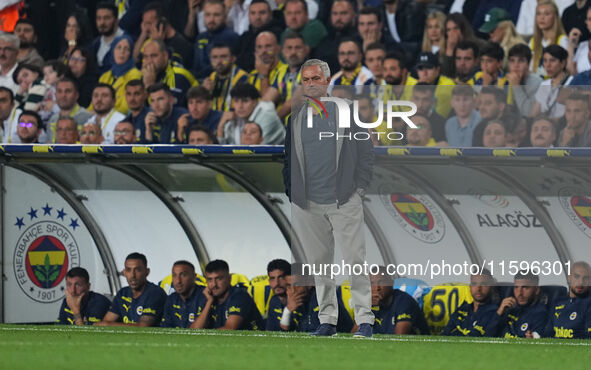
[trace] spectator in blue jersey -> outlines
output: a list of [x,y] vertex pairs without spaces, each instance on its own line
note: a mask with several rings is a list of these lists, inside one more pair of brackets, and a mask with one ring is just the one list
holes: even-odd
[[172,284],[175,291],[167,297],[166,301],[161,325],[162,327],[183,328],[188,328],[194,323],[197,316],[197,310],[202,300],[205,298],[201,291],[205,288],[195,283],[195,269],[193,264],[185,260],[179,260],[174,263],[172,269]]
[[360,45],[355,39],[348,38],[341,40],[338,49],[338,59],[341,70],[332,76],[330,83],[331,86],[340,85],[353,85],[357,86],[362,85],[369,85],[373,83],[373,75],[369,69],[362,65],[363,54]]
[[568,276],[569,292],[568,296],[559,298],[554,301],[549,308],[550,312],[548,323],[544,331],[544,336],[549,337],[571,339],[591,338],[591,297],[589,293],[591,282],[591,268],[587,262],[580,261],[574,263]]
[[150,111],[146,114],[144,122],[145,124],[140,136],[140,141],[147,143],[172,144],[177,142],[177,123],[180,117],[187,113],[187,109],[174,106],[174,97],[171,91],[167,85],[163,83],[156,83],[148,88],[148,94],[150,101]]
[[470,291],[473,298],[473,303],[465,302],[452,313],[448,322],[441,335],[448,336],[462,336],[479,337],[496,336],[497,334],[500,317],[497,313],[498,305],[494,300],[496,293],[495,286],[496,282],[488,269],[483,269],[480,274],[472,275],[470,281]]
[[112,67],[111,45],[115,38],[125,34],[123,30],[119,28],[118,9],[113,3],[104,1],[96,5],[96,25],[99,35],[91,44],[91,49],[96,56],[97,63],[100,75]]
[[87,270],[81,267],[74,267],[67,272],[66,277],[66,287],[65,296],[59,311],[58,323],[62,325],[92,325],[102,320],[105,315],[109,310],[111,303],[106,297],[90,290],[91,286],[89,275]]
[[147,92],[141,79],[128,81],[125,87],[125,98],[129,109],[129,113],[126,119],[130,121],[134,125],[135,129],[141,130],[144,125],[145,117],[149,111],[149,106],[147,106]]
[[516,337],[525,338],[533,338],[533,333],[542,334],[548,319],[548,311],[546,306],[540,302],[540,296],[539,277],[533,274],[529,271],[520,271],[514,278],[513,295],[502,300],[497,310],[497,314],[501,317],[499,337],[512,338]]
[[128,255],[125,260],[125,265],[123,273],[129,285],[119,290],[112,303],[109,311],[102,320],[95,325],[102,326],[139,326],[144,327],[160,325],[164,306],[166,299],[166,293],[158,286],[146,280],[151,270],[147,267],[147,261],[146,256],[140,253],[135,252]]
[[480,53],[480,63],[481,71],[475,73],[472,79],[468,80],[468,84],[475,86],[490,86],[488,85],[503,87],[508,83],[502,69],[505,53],[502,47],[498,43],[488,42],[482,49]]
[[476,104],[473,87],[466,85],[458,85],[453,88],[452,93],[451,106],[457,114],[446,121],[445,130],[446,136],[449,146],[458,147],[468,147],[472,146],[472,140],[475,128],[480,123],[481,119],[480,115],[476,109]]
[[207,127],[210,133],[215,134],[217,131],[217,127],[222,115],[222,113],[216,110],[212,109],[212,102],[213,98],[210,91],[203,86],[192,87],[187,93],[188,112],[179,117],[177,124],[177,140],[180,142],[187,142],[188,136],[186,131],[189,126],[200,125]]
[[269,262],[267,266],[267,270],[269,286],[273,294],[269,302],[268,315],[266,323],[266,331],[278,331],[282,330],[280,324],[282,316],[288,309],[286,308],[287,302],[287,276],[291,276],[291,267],[290,263],[282,259],[276,259]]
[[429,334],[429,330],[422,311],[415,300],[409,294],[398,289],[393,289],[394,281],[391,275],[388,274],[384,266],[380,266],[376,275],[370,275],[372,294],[372,310],[375,316],[375,322],[373,326],[373,334]]
[[201,329],[204,328],[211,328],[223,330],[262,330],[263,326],[263,321],[254,301],[243,287],[237,286],[231,286],[231,277],[228,264],[222,260],[213,260],[207,264],[205,271],[205,275],[207,286],[202,293],[205,298],[205,303],[198,308],[198,316],[191,328]]
[[195,75],[198,79],[204,78],[212,72],[212,69],[209,57],[211,46],[216,43],[223,43],[229,45],[233,50],[236,49],[239,37],[230,27],[226,26],[226,8],[224,2],[220,0],[205,0],[203,5],[204,21],[206,27],[206,31],[199,34],[197,37],[193,62],[193,68]]

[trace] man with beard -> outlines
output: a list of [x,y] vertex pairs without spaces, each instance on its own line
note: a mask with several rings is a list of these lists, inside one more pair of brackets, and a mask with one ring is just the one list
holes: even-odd
[[2,136],[0,142],[5,143],[16,143],[20,142],[17,132],[18,126],[18,119],[22,111],[17,107],[12,90],[4,86],[0,86],[0,123],[2,127]]
[[210,53],[210,57],[211,65],[214,70],[209,77],[204,79],[203,86],[211,92],[213,100],[212,109],[222,112],[230,110],[231,106],[231,99],[230,92],[232,88],[238,84],[247,82],[248,78],[248,73],[241,69],[236,64],[236,57],[232,54],[232,49],[228,44],[213,44]]
[[251,71],[254,67],[254,60],[255,40],[260,32],[269,31],[279,37],[283,29],[282,25],[273,17],[273,13],[267,0],[252,0],[249,6],[249,11],[248,15],[249,21],[249,29],[240,36],[237,50],[237,63],[239,67],[246,71]]
[[136,144],[137,142],[137,137],[135,132],[136,130],[134,126],[131,122],[127,120],[123,120],[116,125],[114,132],[114,138],[115,144],[119,145],[123,145]]
[[341,42],[338,48],[338,59],[341,70],[334,74],[331,79],[330,86],[340,85],[349,86],[355,86],[370,85],[374,83],[373,75],[369,69],[362,65],[363,54],[360,45],[355,39],[349,38],[341,39]]
[[471,79],[472,79],[479,67],[479,50],[478,46],[475,42],[468,40],[459,41],[454,50],[455,70],[455,81],[459,83],[466,83]]
[[204,21],[207,31],[198,34],[195,47],[195,53],[193,61],[193,68],[195,75],[198,79],[204,78],[212,72],[212,67],[209,56],[212,45],[219,43],[228,44],[233,50],[237,46],[239,35],[234,32],[231,28],[226,26],[226,10],[224,2],[220,0],[206,0],[203,5]]
[[129,113],[126,119],[132,123],[136,129],[141,129],[144,125],[145,117],[149,111],[149,108],[146,103],[147,99],[147,92],[141,79],[134,80],[130,80],[125,87],[125,98],[129,109]]
[[95,53],[97,62],[99,69],[99,75],[101,75],[112,67],[112,59],[110,51],[111,47],[111,44],[116,37],[122,36],[124,32],[118,25],[118,12],[117,8],[114,4],[107,2],[100,2],[96,8],[96,26],[99,36],[91,43],[91,50]]
[[398,289],[393,289],[394,283],[392,277],[387,272],[385,266],[380,266],[378,273],[374,275],[370,275],[372,294],[372,310],[375,316],[375,322],[373,329],[373,334],[429,334],[429,330],[423,314],[417,302],[408,294]]
[[279,56],[280,48],[276,36],[270,32],[266,31],[260,33],[257,37],[255,43],[255,69],[250,72],[248,83],[255,86],[263,97],[271,86],[277,88],[287,72],[288,67],[285,63],[281,62]]
[[72,117],[68,116],[61,116],[58,120],[56,126],[57,144],[76,144],[79,139],[78,129],[78,125]]
[[395,52],[390,52],[384,57],[383,68],[384,80],[387,86],[384,89],[384,102],[391,100],[407,100],[411,97],[412,87],[407,85],[408,71],[405,56],[401,53],[394,51]]
[[468,336],[475,337],[496,336],[498,329],[500,318],[496,313],[498,306],[492,299],[495,282],[491,274],[487,269],[483,269],[480,274],[472,275],[470,281],[470,291],[473,298],[473,303],[465,302],[452,313],[448,322],[441,335],[448,336]]
[[34,111],[30,111],[24,110],[20,115],[18,121],[17,134],[19,138],[21,143],[26,144],[33,144],[38,143],[38,139],[41,134],[43,130],[43,124],[42,120],[38,114]]
[[545,305],[540,302],[540,296],[539,277],[533,274],[529,271],[520,271],[514,278],[513,295],[504,299],[499,306],[496,313],[501,317],[500,330],[499,335],[508,338],[523,337],[532,338],[534,333],[541,334],[545,328],[548,317],[548,311]]
[[207,282],[207,286],[202,292],[206,302],[198,307],[196,320],[190,327],[195,329],[212,328],[222,330],[257,330],[263,328],[263,321],[257,308],[255,303],[246,290],[239,286],[231,286],[231,277],[228,264],[222,260],[215,260],[208,263],[205,269],[205,277]]
[[558,142],[561,147],[591,147],[591,124],[590,119],[591,111],[589,107],[590,100],[588,95],[577,93],[568,96],[565,105],[565,111],[566,125],[559,135]]
[[282,259],[271,260],[267,266],[269,287],[274,295],[269,299],[268,312],[268,316],[266,322],[266,331],[280,331],[281,327],[280,322],[286,306],[287,304],[287,276],[291,276],[291,267],[290,263]]
[[13,75],[18,66],[17,57],[20,44],[20,40],[16,36],[9,34],[0,34],[0,86],[6,87],[12,90],[13,94],[16,94],[19,86],[13,79]]
[[149,87],[158,82],[166,83],[176,100],[175,105],[181,107],[185,106],[185,95],[189,88],[198,85],[197,81],[190,72],[181,66],[170,60],[165,43],[161,40],[151,40],[145,44],[143,57],[142,72],[142,79],[145,87]]
[[100,125],[93,122],[87,122],[80,131],[80,140],[81,144],[92,144],[97,145],[102,143],[103,141]]
[[195,282],[195,268],[193,264],[184,260],[174,262],[172,269],[172,284],[175,291],[167,297],[162,320],[161,327],[174,328],[189,328],[194,322],[197,316],[197,310],[200,305],[204,305],[203,301],[205,297],[202,293],[204,287],[198,286]]
[[170,90],[166,84],[162,83],[158,83],[148,87],[148,92],[151,110],[147,114],[145,118],[145,124],[140,136],[142,143],[167,144],[177,143],[177,123],[180,117],[187,113],[187,109],[174,106],[174,98]]
[[548,323],[544,332],[544,336],[558,338],[591,338],[591,298],[589,294],[589,288],[591,284],[591,268],[587,262],[580,261],[574,263],[568,276],[569,292],[569,296],[555,300],[550,307],[550,317]]
[[84,124],[92,117],[92,114],[82,107],[77,103],[79,96],[79,89],[76,81],[68,77],[64,77],[56,83],[56,102],[60,110],[51,116],[49,120],[49,129],[48,135],[51,137],[50,142],[55,142],[57,122],[58,118],[62,116],[69,116],[77,123],[77,129],[81,129]]
[[557,131],[556,127],[548,117],[544,116],[539,116],[534,119],[531,127],[530,140],[532,147],[552,147],[557,137]]
[[95,114],[86,122],[93,122],[100,125],[105,144],[114,144],[114,136],[113,132],[117,123],[126,117],[122,114],[114,109],[115,101],[115,92],[111,85],[102,83],[98,83],[96,87],[94,88],[92,96],[92,104]]
[[313,57],[327,62],[331,70],[335,71],[339,69],[338,48],[341,43],[342,39],[352,37],[360,41],[355,22],[356,14],[352,2],[347,0],[334,0],[332,6],[330,16],[330,26],[328,35],[312,52]]
[[44,65],[44,61],[43,59],[35,47],[37,40],[37,35],[36,35],[33,23],[27,19],[19,19],[15,26],[13,33],[19,38],[20,44],[17,59],[19,63],[32,64],[42,69]]
[[88,271],[81,267],[74,267],[66,273],[66,286],[65,297],[62,302],[57,322],[62,325],[92,325],[97,322],[100,322],[108,311],[111,303],[106,297],[90,290],[91,285],[90,283]]
[[162,314],[167,295],[162,288],[146,280],[151,270],[147,267],[147,260],[144,254],[135,252],[128,255],[125,260],[123,273],[129,285],[121,289],[114,298],[110,309],[101,322],[96,323],[97,326],[137,326],[141,327],[156,326],[160,325]]

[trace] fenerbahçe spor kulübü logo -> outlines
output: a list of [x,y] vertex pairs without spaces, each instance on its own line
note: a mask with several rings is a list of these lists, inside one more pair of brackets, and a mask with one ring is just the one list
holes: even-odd
[[439,242],[443,237],[445,233],[445,222],[440,212],[436,206],[428,196],[417,195],[413,196],[408,194],[396,193],[391,194],[380,194],[380,198],[388,211],[404,230],[414,237],[424,242],[431,243]]
[[45,207],[32,208],[21,217],[17,217],[14,225],[21,233],[18,239],[13,258],[14,273],[19,286],[26,295],[33,300],[42,303],[50,303],[63,299],[65,292],[65,276],[68,270],[80,265],[79,249],[75,237],[76,229],[80,227],[77,218],[70,217],[63,207],[59,209],[46,203]]
[[587,197],[580,195],[586,192],[583,189],[570,187],[565,187],[558,192],[560,204],[569,218],[586,236],[591,238],[591,199]]

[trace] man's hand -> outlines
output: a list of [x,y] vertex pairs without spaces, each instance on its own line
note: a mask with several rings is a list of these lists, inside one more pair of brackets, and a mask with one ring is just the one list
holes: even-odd
[[145,137],[147,141],[152,141],[153,139],[153,129],[158,120],[158,118],[154,112],[148,112],[145,118]]
[[268,64],[264,63],[260,56],[256,55],[255,56],[255,68],[259,74],[263,76],[268,78],[271,68],[271,64]]
[[491,75],[483,71],[481,76],[482,80],[482,84],[483,86],[487,86],[491,84],[494,80],[494,77]]
[[521,82],[522,76],[519,74],[515,72],[511,72],[506,75],[507,80],[511,86],[516,86],[521,84]]
[[568,39],[570,44],[576,47],[579,43],[581,32],[578,28],[575,27],[571,29],[570,33],[569,31]]
[[198,8],[201,4],[203,0],[187,0],[188,6],[190,12],[197,12]]
[[211,92],[213,91],[214,86],[214,82],[211,78],[208,77],[204,78],[204,79],[202,83],[203,88],[204,87]]
[[85,294],[82,294],[76,297],[70,294],[68,290],[67,289],[65,294],[66,298],[66,302],[72,313],[74,315],[80,314],[81,303],[83,298],[84,298]]
[[569,146],[571,141],[575,138],[576,134],[576,130],[575,127],[570,124],[567,123],[567,125],[563,130],[563,134],[561,139],[560,146]]
[[147,88],[152,85],[156,82],[156,71],[154,65],[150,63],[144,63],[142,67],[142,76],[144,84]]
[[287,289],[287,307],[290,312],[294,311],[303,304],[304,300],[305,297],[303,293],[296,293],[294,289]]
[[362,37],[363,43],[363,47],[364,51],[366,50],[367,46],[368,46],[373,43],[379,41],[380,31],[381,30],[367,30],[360,35]]
[[166,37],[166,32],[165,25],[162,23],[156,23],[158,24],[154,25],[150,33],[150,35],[151,39],[164,41]]
[[531,330],[527,330],[525,334],[525,338],[530,338],[530,339],[534,338],[533,334]]
[[213,302],[214,298],[209,288],[205,288],[203,291],[203,295],[206,297],[206,301],[211,302]]
[[179,142],[183,142],[183,135],[187,126],[188,126],[189,122],[189,116],[191,116],[188,113],[184,114],[180,117],[179,118],[177,122],[177,139]]
[[501,316],[508,310],[513,307],[517,305],[517,300],[513,297],[508,297],[504,299],[503,299],[497,311],[497,315]]

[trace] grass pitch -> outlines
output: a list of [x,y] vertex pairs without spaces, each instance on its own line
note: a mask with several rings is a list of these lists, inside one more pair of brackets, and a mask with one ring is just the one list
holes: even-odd
[[110,328],[46,326],[0,325],[0,369],[73,369],[77,370],[100,369],[273,369],[279,370],[294,369],[490,369],[589,369],[591,361],[591,341],[541,339],[537,340],[523,340],[452,338],[421,336],[376,336],[370,340],[353,338],[350,334],[329,338],[314,338],[298,333],[226,332],[207,330],[195,330],[139,328]]

